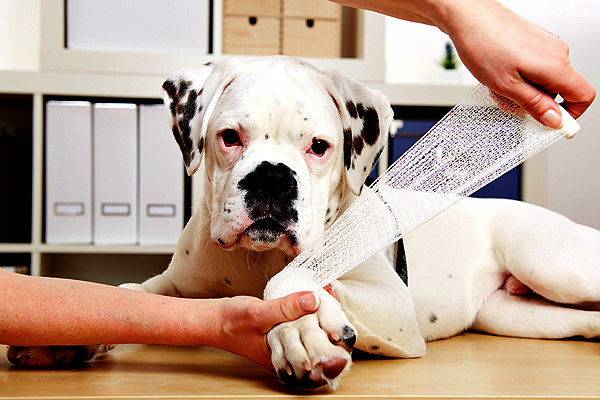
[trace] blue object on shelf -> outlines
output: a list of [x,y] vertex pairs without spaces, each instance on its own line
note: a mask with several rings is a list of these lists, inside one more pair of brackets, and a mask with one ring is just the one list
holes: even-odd
[[[404,120],[403,126],[393,133],[389,145],[389,159],[390,165],[412,146],[427,132],[434,126],[437,121],[429,120]],[[521,200],[520,180],[521,182],[521,167],[519,166],[508,172],[471,195],[472,197],[487,198],[504,198],[517,200]],[[374,178],[377,178],[377,167],[369,175]]]

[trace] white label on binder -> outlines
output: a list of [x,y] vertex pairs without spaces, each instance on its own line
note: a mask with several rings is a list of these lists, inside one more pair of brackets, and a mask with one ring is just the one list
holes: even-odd
[[150,217],[174,217],[176,214],[176,206],[172,204],[151,204],[147,206],[147,215]]
[[106,203],[102,204],[101,211],[104,216],[127,216],[131,214],[131,208],[130,204],[116,204]]
[[83,202],[78,203],[55,203],[54,208],[54,214],[58,216],[80,216],[84,215],[85,206]]

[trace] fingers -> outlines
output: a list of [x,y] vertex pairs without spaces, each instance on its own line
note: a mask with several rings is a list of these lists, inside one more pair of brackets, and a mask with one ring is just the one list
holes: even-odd
[[565,101],[561,104],[574,118],[578,118],[589,108],[595,97],[595,90],[571,65],[569,55],[569,46],[556,34],[529,22],[497,2],[458,2],[453,5],[458,8],[449,21],[447,30],[463,63],[477,79],[493,91],[513,101],[539,122],[552,128],[562,127],[562,120],[560,110],[554,99],[558,94]]
[[320,305],[320,298],[315,292],[299,292],[277,299],[269,300],[262,303],[260,311],[256,317],[265,328],[265,332],[271,329],[276,325],[281,323],[295,320],[305,315],[316,312]]
[[580,117],[590,106],[594,100],[596,94],[595,90],[584,78],[571,68],[564,71],[558,81],[548,83],[542,86],[538,86],[528,80],[526,76],[516,85],[510,90],[500,94],[509,98],[519,105],[529,114],[535,119],[541,123],[551,128],[557,129],[561,128],[563,123],[560,110],[554,99],[555,94],[560,95],[564,101],[560,104],[575,118]]
[[564,90],[558,93],[564,100],[561,104],[574,118],[578,118],[590,107],[596,96],[596,92],[593,86],[579,74],[573,71],[575,75],[573,76],[571,84]]

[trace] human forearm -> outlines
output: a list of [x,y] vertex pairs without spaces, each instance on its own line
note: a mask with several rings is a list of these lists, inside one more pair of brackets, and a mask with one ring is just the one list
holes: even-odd
[[437,26],[443,22],[444,16],[450,7],[452,0],[391,0],[387,1],[373,0],[330,0],[333,2],[351,7],[365,9],[408,21]]
[[553,99],[558,93],[563,99],[562,106],[576,118],[583,114],[595,98],[595,89],[570,65],[568,45],[555,34],[530,23],[495,0],[330,0],[341,4],[367,9],[405,20],[433,25],[449,35],[462,62],[477,79],[493,91],[514,101],[538,121],[552,128],[559,128],[562,124],[559,109]]
[[20,276],[12,274],[2,274],[0,283],[2,290],[2,306],[0,310],[0,343],[23,346],[109,344],[114,343],[142,343],[196,345],[211,345],[216,341],[214,326],[218,317],[216,308],[211,306],[210,300],[200,302],[192,300],[160,296],[81,281]]
[[239,354],[271,370],[270,350],[267,344],[266,335],[276,324],[293,320],[319,309],[320,299],[316,294],[307,292],[295,293],[280,299],[265,301],[247,296],[218,299],[189,299],[169,297],[81,281],[23,276],[0,270],[0,343],[23,347],[138,343],[198,346],[202,345],[215,347]]

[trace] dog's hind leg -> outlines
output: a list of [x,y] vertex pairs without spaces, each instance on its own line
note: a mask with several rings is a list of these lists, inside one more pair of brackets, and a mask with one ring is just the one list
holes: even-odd
[[576,223],[561,215],[539,207],[513,201],[505,212],[499,213],[498,223],[494,231],[496,253],[502,266],[519,281],[543,297],[553,302],[572,305],[587,302],[600,302],[600,231]]
[[600,312],[576,309],[559,305],[537,296],[517,296],[509,294],[506,290],[500,289],[489,296],[477,313],[472,329],[482,332],[506,336],[530,338],[555,339],[582,336],[586,338],[593,338],[600,337]]

